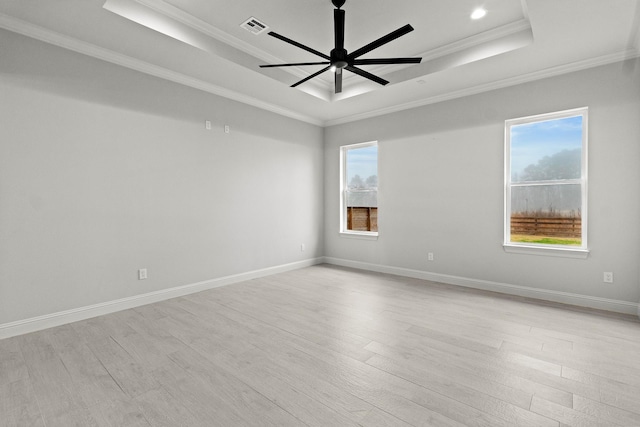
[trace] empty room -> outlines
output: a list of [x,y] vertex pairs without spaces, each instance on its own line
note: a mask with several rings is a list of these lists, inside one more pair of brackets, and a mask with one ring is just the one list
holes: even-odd
[[553,426],[640,426],[640,0],[270,0],[0,0],[0,426]]

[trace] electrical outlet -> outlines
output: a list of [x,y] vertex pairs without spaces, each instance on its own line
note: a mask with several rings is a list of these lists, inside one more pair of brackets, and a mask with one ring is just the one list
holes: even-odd
[[210,120],[206,120],[205,123],[205,129],[207,130],[211,130],[212,128],[211,122]]
[[229,125],[225,125],[224,128],[224,133],[229,134],[230,134],[230,127]]
[[301,244],[300,247],[301,252],[304,252],[305,250],[305,244]]
[[614,282],[613,273],[614,272],[604,272],[603,282],[606,283],[612,283]]
[[147,269],[145,268],[138,270],[138,278],[139,280],[143,280],[147,279]]
[[430,252],[429,254],[428,252],[428,261],[434,261],[434,254]]

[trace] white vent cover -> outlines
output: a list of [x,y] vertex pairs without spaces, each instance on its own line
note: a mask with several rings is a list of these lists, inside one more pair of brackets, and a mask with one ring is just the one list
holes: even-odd
[[252,17],[240,25],[241,27],[254,34],[257,35],[270,28],[265,24],[259,21],[256,18]]

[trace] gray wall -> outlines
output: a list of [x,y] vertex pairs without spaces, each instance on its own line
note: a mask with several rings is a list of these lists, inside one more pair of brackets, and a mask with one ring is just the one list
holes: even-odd
[[[323,256],[323,129],[112,65],[3,31],[0,79],[0,324],[202,281]],[[148,268],[149,280],[137,281],[137,268]],[[204,121],[211,120],[214,130],[205,130]],[[231,135],[222,131],[224,124],[231,125]]]
[[[640,153],[640,66],[637,62],[612,65],[354,123],[322,129],[1,31],[3,57],[0,67],[0,324],[321,256],[634,302],[639,300],[640,218],[640,175],[637,165]],[[502,250],[503,190],[503,125],[505,119],[584,106],[590,106],[589,156],[589,238],[591,254],[586,260],[507,254]],[[339,145],[378,140],[380,144],[380,238],[376,241],[349,239],[338,236],[338,169]],[[615,284],[602,284],[602,271],[614,271]],[[137,268],[149,270],[149,280],[137,281]],[[204,130],[204,120],[212,120],[213,131]],[[435,252],[435,262],[426,261],[426,252]],[[221,131],[225,124],[232,126],[229,136]]]
[[[366,120],[332,127],[325,131],[325,255],[340,259],[460,277],[637,303],[640,297],[638,261],[640,257],[640,167],[640,64],[636,61],[610,65]],[[504,120],[573,108],[589,106],[589,244],[591,252],[587,260],[505,253],[503,249],[503,174]],[[339,145],[379,140],[379,238],[376,242],[339,236]],[[614,285],[603,283],[603,271],[615,272]],[[435,253],[435,261],[427,262],[427,252]]]

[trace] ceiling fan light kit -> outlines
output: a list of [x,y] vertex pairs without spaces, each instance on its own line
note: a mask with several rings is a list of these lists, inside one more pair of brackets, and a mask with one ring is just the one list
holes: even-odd
[[291,87],[295,87],[329,70],[335,73],[335,94],[342,93],[342,83],[343,69],[382,85],[388,84],[389,82],[358,67],[364,65],[403,64],[420,64],[422,57],[398,58],[358,59],[363,55],[396,39],[414,30],[412,26],[408,24],[358,49],[350,53],[344,48],[345,20],[345,11],[341,9],[346,0],[331,0],[335,7],[334,14],[334,49],[327,55],[272,31],[267,34],[271,36],[321,57],[326,61],[260,65],[260,68],[275,67],[325,65],[326,67],[293,84]]

